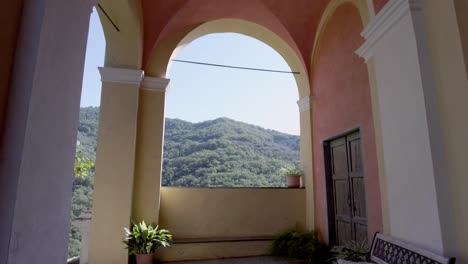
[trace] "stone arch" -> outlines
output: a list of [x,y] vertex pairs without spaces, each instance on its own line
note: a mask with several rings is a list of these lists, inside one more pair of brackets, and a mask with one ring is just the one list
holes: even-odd
[[304,172],[304,184],[307,193],[306,206],[306,224],[307,228],[312,229],[314,225],[313,209],[313,167],[311,162],[312,158],[312,142],[309,98],[310,92],[308,73],[304,63],[297,50],[272,31],[258,24],[240,19],[219,19],[201,24],[185,27],[171,35],[159,44],[153,52],[144,69],[146,74],[150,76],[161,77],[165,78],[171,58],[177,51],[195,39],[211,33],[222,33],[226,32],[239,33],[254,38],[268,45],[281,55],[288,64],[292,71],[297,71],[301,73],[295,76],[296,84],[298,88],[301,105],[300,110],[300,157],[302,168]]
[[118,32],[102,11],[98,7],[97,9],[103,29],[106,42],[105,63],[103,64],[107,67],[141,69],[142,65],[143,51],[143,21],[141,1],[103,0],[100,3],[116,24],[119,30]]
[[239,19],[219,19],[201,24],[185,27],[171,35],[162,41],[160,43],[153,52],[144,71],[149,75],[159,77],[165,77],[172,60],[178,51],[194,40],[203,36],[214,33],[225,33],[229,32],[242,34],[256,39],[270,46],[283,57],[288,64],[292,71],[297,71],[301,73],[294,76],[299,90],[299,94],[301,98],[309,95],[310,91],[309,86],[308,74],[302,59],[298,54],[295,49],[290,47],[284,40],[268,29],[258,24]]

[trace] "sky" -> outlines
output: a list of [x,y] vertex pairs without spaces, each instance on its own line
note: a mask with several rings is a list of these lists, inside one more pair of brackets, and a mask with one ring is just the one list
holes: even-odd
[[[167,77],[171,79],[169,90],[166,97],[166,117],[183,119],[192,122],[198,122],[225,117],[286,133],[299,135],[299,113],[297,104],[298,96],[298,91],[293,74],[272,73],[220,68],[172,62]],[[253,38],[234,33],[225,33],[207,35],[195,40],[188,45],[177,55],[176,59],[246,67],[271,69],[275,70],[290,71],[289,66],[277,52],[267,45]],[[105,41],[100,22],[95,10],[91,18],[82,91],[81,106],[99,106],[101,85],[98,67],[103,65],[105,50]]]

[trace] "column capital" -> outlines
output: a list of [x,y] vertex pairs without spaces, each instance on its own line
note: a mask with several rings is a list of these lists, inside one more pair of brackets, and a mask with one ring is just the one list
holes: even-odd
[[313,97],[311,96],[305,96],[307,97],[300,98],[297,102],[299,108],[299,112],[303,112],[308,111],[312,109],[312,101]]
[[98,67],[99,71],[101,75],[101,81],[104,83],[130,84],[139,86],[142,81],[145,73],[141,70],[129,69],[122,68],[102,67]]
[[145,76],[141,84],[141,89],[143,89],[153,91],[161,92],[165,93],[167,90],[169,86],[170,79],[155,77]]
[[390,0],[384,7],[374,18],[373,17],[360,35],[366,40],[361,47],[356,51],[356,54],[363,58],[367,62],[373,55],[373,48],[376,43],[384,36],[386,32],[396,24],[403,16],[409,12],[422,10],[422,5],[420,0]]

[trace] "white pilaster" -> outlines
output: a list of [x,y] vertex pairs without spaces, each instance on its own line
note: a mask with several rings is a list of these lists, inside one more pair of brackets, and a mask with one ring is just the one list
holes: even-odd
[[[161,185],[164,138],[165,114],[165,97],[169,84],[169,79],[145,76],[141,85],[139,110],[138,117],[138,139],[136,153],[136,165],[135,174],[132,217],[137,221],[143,220],[157,223],[159,222],[160,192]],[[149,206],[153,210],[146,210]]]
[[91,6],[86,4],[81,0],[38,0],[36,1],[24,1],[23,13],[15,56],[5,128],[0,157],[0,263],[24,264],[33,262],[40,263],[62,264],[66,262],[67,256],[68,235],[70,228],[70,216],[74,157],[75,153],[80,103],[81,87]]
[[311,96],[306,96],[301,98],[297,102],[300,114],[300,159],[301,167],[304,173],[302,180],[301,186],[306,188],[306,228],[311,230],[315,227],[314,218],[314,208],[314,204],[313,165],[312,163],[313,159],[312,155],[313,151],[312,146],[312,98]]
[[437,181],[444,176],[445,162],[439,158],[440,140],[438,110],[433,96],[434,90],[427,44],[424,34],[421,3],[417,0],[391,0],[365,29],[362,34],[366,41],[356,53],[368,61],[372,59],[375,67],[377,96],[380,116],[380,125],[382,133],[383,161],[385,178],[380,178],[382,193],[387,195],[381,199],[388,207],[386,214],[390,233],[395,236],[439,252],[443,252],[442,231],[440,221],[440,212],[438,204]]

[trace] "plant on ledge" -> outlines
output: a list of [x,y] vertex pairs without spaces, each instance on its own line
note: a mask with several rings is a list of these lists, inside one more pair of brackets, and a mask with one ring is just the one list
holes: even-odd
[[172,236],[169,231],[164,229],[159,229],[158,225],[146,224],[143,220],[142,222],[133,224],[131,229],[124,228],[126,233],[125,237],[123,241],[126,244],[129,251],[129,255],[136,255],[137,264],[148,264],[152,263],[153,255],[159,247],[169,247],[172,240]]
[[296,188],[300,187],[300,179],[303,174],[303,172],[297,165],[294,165],[281,169],[280,174],[285,177],[286,177],[287,182],[287,186],[290,188]]

